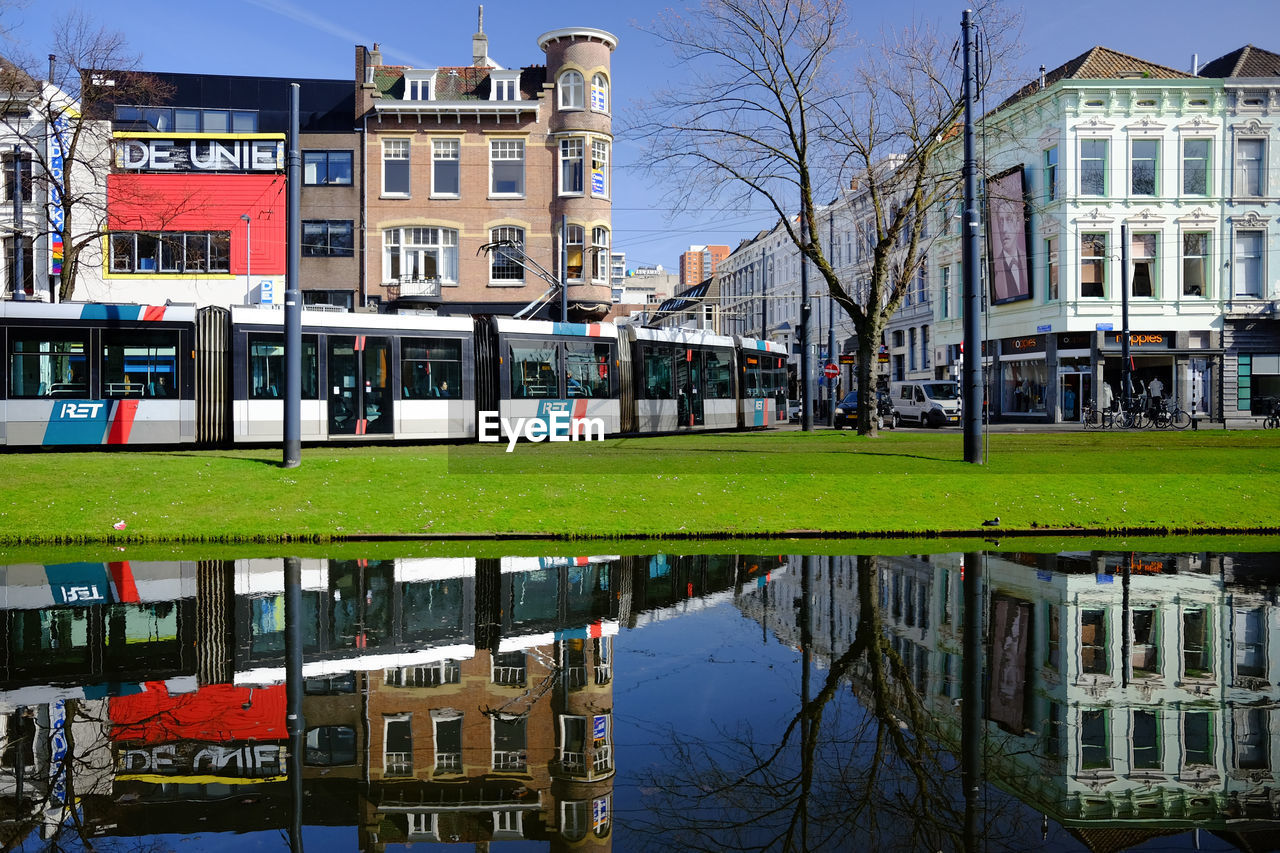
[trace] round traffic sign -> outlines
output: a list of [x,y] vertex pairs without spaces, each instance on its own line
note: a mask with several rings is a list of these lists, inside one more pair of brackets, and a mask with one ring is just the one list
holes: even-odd
[[833,363],[829,363],[824,366],[823,371],[824,375],[828,378],[835,378],[839,375],[840,371],[839,367]]

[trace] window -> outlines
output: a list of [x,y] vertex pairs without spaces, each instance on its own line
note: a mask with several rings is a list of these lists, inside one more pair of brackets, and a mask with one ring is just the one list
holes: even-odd
[[559,100],[559,109],[575,109],[579,110],[584,108],[584,80],[582,74],[574,70],[565,71],[560,77],[558,84]]
[[124,332],[111,330],[103,333],[102,393],[104,397],[112,398],[152,396],[170,396],[176,393],[178,333],[173,331]]
[[1058,159],[1058,151],[1057,146],[1044,151],[1045,173],[1045,187],[1046,201],[1054,201],[1057,197],[1057,181]]
[[303,183],[308,186],[319,185],[353,185],[353,151],[303,151]]
[[311,766],[329,766],[354,764],[356,759],[356,740],[354,727],[334,725],[317,727],[306,730],[305,764]]
[[492,719],[493,748],[492,753],[492,766],[495,771],[523,772],[527,769],[526,758],[526,740],[527,716],[502,713],[495,713]]
[[[523,283],[525,279],[525,270],[519,259],[519,252],[509,252],[502,247],[495,247],[490,255],[490,278],[491,282],[510,283]],[[491,230],[490,235],[492,242],[507,241],[517,244],[515,248],[522,250],[524,243],[524,229],[513,226],[502,226]]]
[[[17,291],[16,242],[19,238],[15,236],[9,236],[4,239],[4,255],[6,275],[5,282],[5,294],[12,294]],[[23,270],[22,281],[22,292],[26,294],[34,294],[34,264],[33,237],[21,237]]]
[[389,777],[407,777],[413,775],[413,755],[412,714],[384,715],[383,773]]
[[1188,678],[1201,678],[1213,675],[1213,660],[1209,634],[1210,626],[1205,609],[1189,609],[1184,611],[1182,619],[1183,627],[1182,635],[1184,676]]
[[498,196],[522,196],[524,192],[524,139],[496,139],[490,141],[491,179],[490,195]]
[[560,155],[561,159],[560,180],[560,194],[580,194],[584,192],[584,157],[585,143],[582,138],[566,138],[560,140]]
[[422,338],[405,338],[401,347],[401,372],[403,395],[404,399],[449,398],[462,398],[462,344],[459,340]]
[[1134,140],[1131,145],[1131,194],[1149,196],[1155,195],[1157,191],[1157,168],[1159,144],[1158,140]]
[[[251,399],[276,399],[282,397],[284,390],[285,358],[283,334],[253,333],[248,335],[248,391]],[[318,399],[319,380],[316,335],[304,335],[301,363],[302,399]]]
[[1107,233],[1082,233],[1081,238],[1081,297],[1094,298],[1105,298],[1107,253]]
[[554,343],[547,341],[511,346],[509,354],[510,372],[510,393],[512,398],[559,398],[559,375],[557,351]]
[[567,263],[567,279],[581,281],[583,277],[583,262],[585,233],[582,225],[569,224],[564,237],[565,243],[565,256]]
[[591,97],[591,110],[603,113],[608,113],[610,109],[609,79],[602,73],[597,73],[592,76]]
[[1210,236],[1209,232],[1189,232],[1183,234],[1182,292],[1184,296],[1202,297],[1208,295],[1210,281],[1209,277],[1210,271],[1209,260]]
[[940,319],[948,319],[950,315],[950,308],[952,297],[952,280],[951,276],[952,270],[950,265],[943,265],[940,269],[941,278],[940,293]]
[[383,195],[408,197],[410,193],[410,143],[408,139],[384,139],[383,144]]
[[921,326],[921,367],[926,370],[930,368],[930,347],[929,326]]
[[1133,768],[1137,770],[1152,770],[1161,768],[1161,752],[1160,721],[1156,712],[1149,710],[1133,710],[1132,750]]
[[1080,741],[1081,751],[1080,757],[1082,770],[1110,769],[1111,765],[1109,746],[1109,712],[1103,709],[1093,709],[1081,711]]
[[1270,740],[1268,732],[1268,709],[1251,707],[1245,708],[1237,707],[1232,710],[1233,719],[1235,754],[1235,767],[1241,770],[1263,770],[1269,767]]
[[914,372],[917,368],[917,359],[916,355],[917,349],[917,329],[913,327],[908,330],[908,369]]
[[609,275],[608,265],[609,257],[609,232],[607,228],[597,226],[592,231],[591,276],[592,282],[607,282]]
[[399,229],[389,229],[383,232],[384,250],[384,282],[437,280],[447,284],[456,284],[458,279],[458,234],[456,230],[432,227],[410,227]]
[[9,337],[10,345],[9,361],[10,369],[9,398],[31,398],[45,396],[88,396],[88,380],[86,352],[88,332],[78,333],[67,331],[30,332],[23,330],[12,330]]
[[1081,671],[1085,673],[1100,674],[1108,674],[1107,635],[1104,610],[1081,610]]
[[1131,297],[1153,297],[1159,295],[1158,284],[1157,254],[1158,250],[1158,235],[1153,233],[1134,233],[1131,238],[1131,252],[1133,266],[1131,284]]
[[607,197],[608,187],[609,142],[595,138],[592,142],[592,154],[591,191],[593,196]]
[[229,271],[230,232],[181,232],[143,233],[117,232],[110,236],[110,270],[116,273],[176,274],[183,273],[225,273]]
[[1153,607],[1135,607],[1130,614],[1132,636],[1130,654],[1133,674],[1137,677],[1150,677],[1159,674],[1159,650],[1160,644],[1158,615]]
[[1183,172],[1182,191],[1184,195],[1208,195],[1209,189],[1210,139],[1189,139],[1183,141]]
[[610,349],[607,344],[575,343],[565,343],[565,363],[567,379],[566,396],[571,398],[578,397],[608,397],[610,393],[609,364]]
[[1267,669],[1266,630],[1266,620],[1265,607],[1254,608],[1234,608],[1232,612],[1233,630],[1232,643],[1234,654],[1235,675],[1239,677],[1252,678],[1265,678]]
[[1234,294],[1237,296],[1258,297],[1262,296],[1264,231],[1258,230],[1239,230],[1235,234]]
[[115,106],[114,129],[158,132],[253,133],[259,130],[259,115],[256,111],[244,110],[231,111],[216,109],[139,107],[139,106]]
[[1081,141],[1080,166],[1080,194],[1086,196],[1104,196],[1106,192],[1107,150],[1108,140],[1085,139]]
[[1045,650],[1044,665],[1055,671],[1060,671],[1061,667],[1060,629],[1061,607],[1057,605],[1046,603],[1045,636]]
[[[4,173],[4,189],[3,202],[12,202],[15,197],[14,153],[11,151],[4,154],[0,160]],[[23,153],[18,157],[22,170],[22,197],[24,202],[31,202],[33,198],[32,167],[33,162],[30,154]]]
[[431,193],[433,197],[457,197],[460,192],[460,142],[455,139],[437,139],[432,141],[432,184]]
[[462,771],[462,730],[463,714],[440,710],[431,711],[433,721],[435,761],[435,773],[457,773]]
[[308,257],[352,257],[354,253],[354,224],[352,220],[304,220],[302,224],[302,238],[301,255]]
[[1264,139],[1239,139],[1236,144],[1236,197],[1263,197],[1266,193],[1266,174],[1264,156]]
[[1058,299],[1059,271],[1058,236],[1045,239],[1046,273],[1045,301],[1053,301]]
[[491,81],[492,88],[491,93],[491,100],[504,101],[512,101],[519,100],[518,81],[514,78],[509,78],[503,79],[493,78]]
[[1183,739],[1185,755],[1184,763],[1189,766],[1205,766],[1213,764],[1214,743],[1213,738],[1213,711],[1191,711],[1183,711]]

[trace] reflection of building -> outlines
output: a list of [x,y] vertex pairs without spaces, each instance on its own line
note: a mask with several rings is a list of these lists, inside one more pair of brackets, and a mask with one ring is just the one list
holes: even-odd
[[[352,828],[364,850],[394,849],[399,843],[464,841],[474,844],[521,839],[549,842],[551,850],[611,849],[614,759],[613,640],[619,626],[694,610],[760,584],[777,562],[753,557],[652,557],[348,560],[302,560],[305,825]],[[285,768],[284,573],[282,560],[0,566],[6,656],[0,678],[0,790],[14,803],[19,773],[26,808],[58,790],[81,807],[80,824],[89,835],[143,836],[201,829],[255,831],[283,828],[290,823],[290,792]],[[52,826],[67,817],[53,810],[30,820]]]
[[[1271,819],[1279,755],[1274,737],[1277,657],[1270,652],[1280,640],[1280,615],[1274,590],[1229,583],[1223,579],[1249,558],[1240,556],[1082,553],[1056,555],[986,555],[982,581],[988,696],[984,696],[987,739],[999,746],[986,749],[988,779],[1076,831],[1085,833],[1123,822],[1149,832],[1185,827],[1190,820],[1219,832],[1253,828],[1250,819]],[[916,568],[881,560],[881,614],[919,694],[939,722],[944,739],[958,743],[964,568],[958,555],[936,555]],[[996,670],[996,648],[1012,638],[1012,620],[1000,620],[1001,602],[1024,607],[1031,618],[1024,653]],[[991,701],[1003,680],[1012,681],[1026,699],[1015,708],[996,708]],[[930,583],[921,585],[923,565]],[[1127,582],[1121,567],[1131,565]]]

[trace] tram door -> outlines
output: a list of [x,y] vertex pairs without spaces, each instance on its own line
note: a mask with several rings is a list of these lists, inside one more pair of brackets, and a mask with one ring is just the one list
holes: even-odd
[[702,395],[703,387],[701,366],[699,356],[693,349],[685,349],[682,353],[678,353],[676,364],[676,381],[678,392],[678,427],[703,425],[704,417]]
[[328,339],[329,406],[329,434],[348,435],[384,434],[392,431],[392,410],[389,389],[390,339],[385,337],[330,335]]

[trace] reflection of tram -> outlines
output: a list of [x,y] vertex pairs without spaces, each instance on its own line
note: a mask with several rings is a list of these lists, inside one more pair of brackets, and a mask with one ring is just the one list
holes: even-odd
[[[773,426],[783,420],[785,355],[777,344],[690,331],[620,330],[610,324],[575,324],[488,318],[342,313],[302,311],[301,438],[306,441],[476,439],[478,412],[494,412],[504,418],[600,419],[606,434]],[[0,389],[0,445],[224,444],[278,441],[282,436],[285,358],[283,313],[275,309],[0,302],[0,342],[8,364]]]

